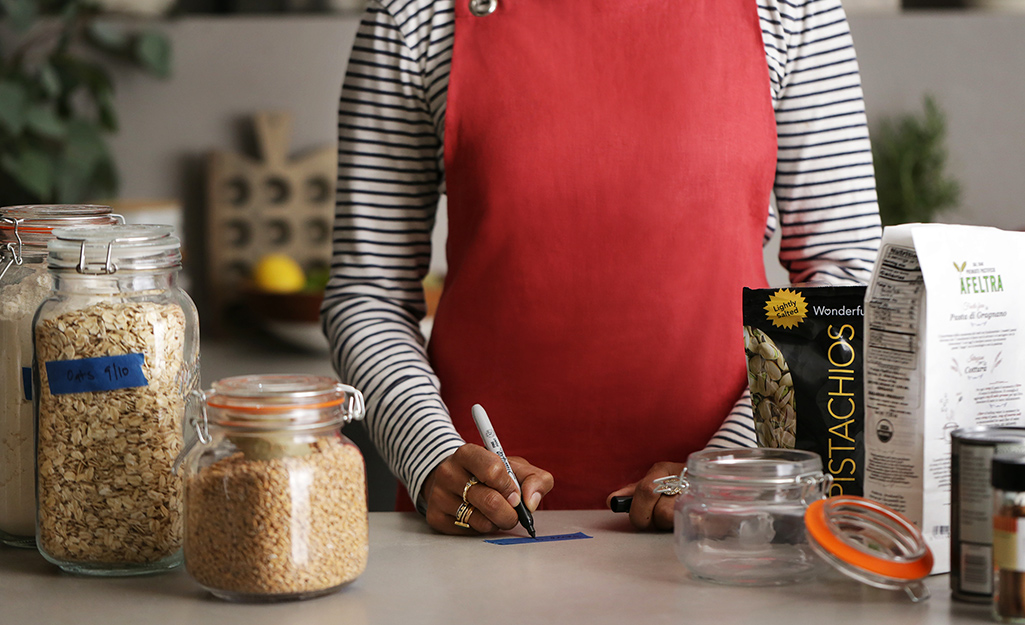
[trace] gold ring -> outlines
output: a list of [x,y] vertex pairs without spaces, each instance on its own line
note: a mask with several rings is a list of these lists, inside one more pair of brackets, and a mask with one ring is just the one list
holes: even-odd
[[468,520],[473,511],[473,507],[465,502],[461,504],[456,513],[455,525],[465,528],[469,528]]
[[476,477],[471,475],[469,479],[466,483],[464,487],[462,495],[462,499],[464,503],[468,503],[467,499],[467,495],[471,487],[480,482]]

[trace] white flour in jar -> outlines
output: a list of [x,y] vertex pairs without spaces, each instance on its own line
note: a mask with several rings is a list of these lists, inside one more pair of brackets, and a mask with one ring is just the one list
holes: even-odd
[[43,266],[19,282],[0,288],[0,396],[0,532],[17,537],[35,536],[35,472],[33,404],[25,389],[25,370],[31,368],[33,355],[32,328],[33,317],[40,304],[51,294],[52,278]]

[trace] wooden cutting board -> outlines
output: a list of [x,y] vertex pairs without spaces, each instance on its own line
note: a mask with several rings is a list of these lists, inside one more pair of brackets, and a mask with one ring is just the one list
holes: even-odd
[[224,322],[223,314],[226,307],[239,300],[247,287],[252,270],[260,258],[269,253],[284,253],[296,260],[307,271],[330,264],[331,238],[337,158],[334,146],[318,148],[293,157],[289,154],[292,126],[292,114],[279,112],[263,112],[253,115],[259,156],[255,157],[228,151],[212,151],[207,159],[206,212],[206,279],[211,311],[216,316],[215,323]]

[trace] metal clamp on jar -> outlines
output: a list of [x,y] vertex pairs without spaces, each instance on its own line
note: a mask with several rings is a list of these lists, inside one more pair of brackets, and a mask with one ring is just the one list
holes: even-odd
[[234,601],[276,601],[311,598],[332,592],[360,576],[368,559],[368,518],[364,459],[357,446],[341,433],[341,426],[363,417],[365,409],[361,392],[327,377],[291,375],[259,375],[224,379],[214,384],[211,391],[194,393],[189,410],[197,439],[175,464],[185,467],[185,564],[190,575],[215,596]]

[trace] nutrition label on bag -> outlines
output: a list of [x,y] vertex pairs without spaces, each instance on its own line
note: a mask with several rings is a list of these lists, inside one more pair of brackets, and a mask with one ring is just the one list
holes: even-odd
[[866,317],[866,322],[873,331],[868,358],[876,365],[909,368],[916,368],[919,349],[918,337],[923,293],[925,286],[924,279],[915,249],[889,245],[880,252],[878,275],[868,295],[873,307],[871,318]]

